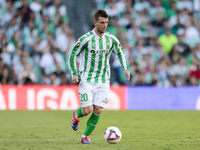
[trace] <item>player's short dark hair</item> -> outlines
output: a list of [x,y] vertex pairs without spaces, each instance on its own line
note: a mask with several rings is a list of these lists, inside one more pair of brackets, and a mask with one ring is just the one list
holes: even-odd
[[105,11],[101,9],[99,9],[95,14],[95,19],[94,17],[95,21],[98,21],[99,20],[99,16],[100,17],[108,18],[108,16],[106,12],[107,11]]

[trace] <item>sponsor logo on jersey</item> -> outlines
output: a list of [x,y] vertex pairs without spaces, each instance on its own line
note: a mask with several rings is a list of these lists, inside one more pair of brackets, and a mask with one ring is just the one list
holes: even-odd
[[82,43],[79,41],[75,44],[78,46]]
[[91,53],[96,54],[94,53],[98,54],[103,53],[108,53],[110,51],[108,50],[95,50],[97,51],[93,50],[90,50]]

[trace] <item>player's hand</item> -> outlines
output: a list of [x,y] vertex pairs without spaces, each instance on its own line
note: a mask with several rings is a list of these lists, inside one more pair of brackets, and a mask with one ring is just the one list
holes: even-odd
[[130,74],[129,70],[125,70],[124,73],[126,78],[125,81],[129,81],[130,79]]
[[79,80],[78,76],[74,76],[73,78],[72,76],[72,83],[78,83],[79,81]]

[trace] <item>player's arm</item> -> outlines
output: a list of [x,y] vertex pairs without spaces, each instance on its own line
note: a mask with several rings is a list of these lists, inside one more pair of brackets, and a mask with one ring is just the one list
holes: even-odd
[[119,41],[115,38],[113,38],[113,42],[114,46],[113,47],[113,51],[118,57],[121,65],[124,71],[124,72],[126,79],[124,80],[129,81],[130,79],[130,71],[129,66],[127,62],[126,55],[125,57],[124,51]]
[[78,39],[78,41],[73,48],[70,54],[69,59],[69,66],[71,70],[72,76],[72,82],[74,83],[78,83],[79,81],[79,79],[77,73],[77,65],[76,60],[80,54],[81,52],[82,44]]

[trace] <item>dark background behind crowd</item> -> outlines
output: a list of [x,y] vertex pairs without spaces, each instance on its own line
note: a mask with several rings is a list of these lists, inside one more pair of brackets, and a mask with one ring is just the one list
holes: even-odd
[[78,37],[93,29],[93,17],[97,9],[104,9],[109,16],[109,25],[107,31],[116,36],[120,41],[122,45],[130,66],[131,78],[131,82],[124,82],[124,74],[119,62],[113,53],[110,60],[111,66],[111,85],[151,86],[169,87],[186,86],[200,86],[200,0],[103,0],[87,0],[83,2],[80,0],[67,1],[57,0],[0,0],[0,84],[37,84],[60,85],[71,84],[71,75],[68,64],[69,54],[75,43]]

